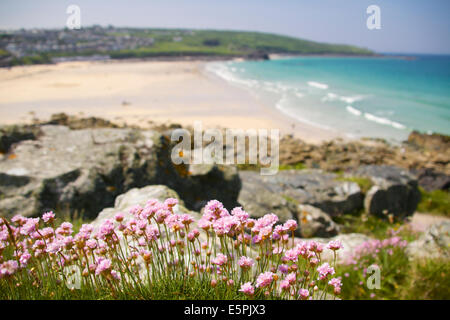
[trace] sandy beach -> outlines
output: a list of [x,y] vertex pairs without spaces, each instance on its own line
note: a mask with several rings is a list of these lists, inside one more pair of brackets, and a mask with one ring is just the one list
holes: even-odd
[[191,125],[197,120],[201,121],[204,128],[216,127],[250,129],[280,129],[281,134],[292,134],[309,142],[314,143],[339,137],[339,133],[327,131],[301,123],[280,113],[245,89],[232,85],[205,70],[205,61],[110,61],[106,62],[68,62],[51,65],[24,66],[0,69],[0,124],[9,124],[30,122],[33,118],[47,119],[54,113],[64,112],[71,115],[94,116],[105,118],[120,124],[133,124],[145,127],[151,121],[158,123],[178,123],[184,125]]

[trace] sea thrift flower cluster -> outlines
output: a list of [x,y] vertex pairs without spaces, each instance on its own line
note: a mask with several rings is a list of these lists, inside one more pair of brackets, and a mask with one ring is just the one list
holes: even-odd
[[[48,279],[63,282],[73,273],[74,268],[80,272],[80,287],[91,289],[102,287],[110,290],[113,296],[122,289],[138,286],[150,286],[159,279],[178,280],[189,277],[205,283],[215,289],[232,290],[249,298],[266,297],[279,297],[287,299],[310,299],[323,298],[327,293],[337,295],[341,292],[341,278],[333,278],[336,268],[321,260],[321,253],[325,250],[332,250],[335,256],[343,245],[336,240],[325,245],[314,241],[294,243],[293,235],[297,227],[297,221],[289,220],[282,224],[275,214],[268,214],[258,219],[251,219],[249,214],[239,207],[229,211],[217,200],[208,201],[199,220],[188,214],[178,212],[177,199],[169,198],[162,202],[152,198],[143,206],[135,205],[126,212],[119,212],[97,225],[84,224],[76,234],[73,225],[66,221],[56,227],[54,212],[45,212],[41,218],[26,218],[19,215],[9,220],[0,217],[0,281],[6,281],[11,288],[27,281],[37,286],[42,285]],[[395,239],[390,239],[389,245],[398,245]]]

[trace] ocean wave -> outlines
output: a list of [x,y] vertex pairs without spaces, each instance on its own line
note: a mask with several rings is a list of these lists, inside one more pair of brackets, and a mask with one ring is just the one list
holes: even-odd
[[230,62],[225,63],[211,63],[206,65],[206,71],[212,73],[221,78],[229,82],[251,88],[260,87],[260,82],[256,80],[248,79],[243,79],[237,76],[233,71],[234,67],[230,67]]
[[348,106],[347,105],[346,110],[354,115],[359,116],[363,113],[362,112],[356,109],[351,106]]
[[323,83],[312,81],[308,81],[307,84],[312,87],[318,88],[324,90],[328,89],[328,85]]
[[361,95],[347,96],[341,96],[337,94],[329,92],[328,94],[321,99],[322,102],[331,101],[335,101],[337,100],[342,101],[348,104],[353,104],[353,103],[364,99],[365,97]]
[[351,104],[357,101],[363,100],[364,98],[364,96],[358,95],[354,96],[340,96],[339,98],[340,100],[349,104]]
[[285,94],[275,105],[278,110],[290,117],[300,122],[322,129],[331,131],[335,131],[331,127],[317,123],[301,117],[297,114],[299,110],[294,111],[287,107],[286,105],[288,101],[288,98]]
[[392,121],[388,119],[380,117],[378,117],[369,113],[364,113],[364,117],[368,120],[376,122],[382,124],[391,126],[398,129],[405,129],[406,127],[404,125],[394,121]]

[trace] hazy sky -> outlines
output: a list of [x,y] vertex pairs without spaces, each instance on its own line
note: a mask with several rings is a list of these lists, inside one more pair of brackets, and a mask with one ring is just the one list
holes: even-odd
[[[66,9],[69,4],[77,4],[81,9],[81,22],[85,27],[93,24],[140,27],[198,28],[264,31],[324,42],[352,44],[372,49],[379,52],[420,53],[450,53],[450,0],[223,0],[96,0],[0,0],[0,28],[6,29],[29,28],[64,28],[67,18]],[[367,15],[366,8],[373,4],[381,8],[381,30],[368,30],[366,26]]]

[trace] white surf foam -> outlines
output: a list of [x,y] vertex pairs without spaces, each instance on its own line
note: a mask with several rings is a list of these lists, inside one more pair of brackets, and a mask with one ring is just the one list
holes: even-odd
[[359,116],[361,116],[362,112],[356,109],[349,105],[349,106],[346,107],[346,110],[354,115]]
[[324,90],[328,89],[329,86],[326,84],[318,82],[312,81],[308,81],[307,84],[312,87],[318,88]]
[[288,98],[285,94],[276,104],[276,108],[285,114],[292,118],[293,118],[298,121],[321,129],[327,130],[334,131],[331,127],[314,122],[304,118],[300,117],[298,113],[298,109],[297,111],[290,110],[286,105],[288,102]]
[[372,121],[382,124],[391,126],[398,129],[405,129],[406,127],[404,125],[394,121],[392,121],[388,119],[380,117],[378,117],[369,113],[364,113],[364,117],[369,120]]

